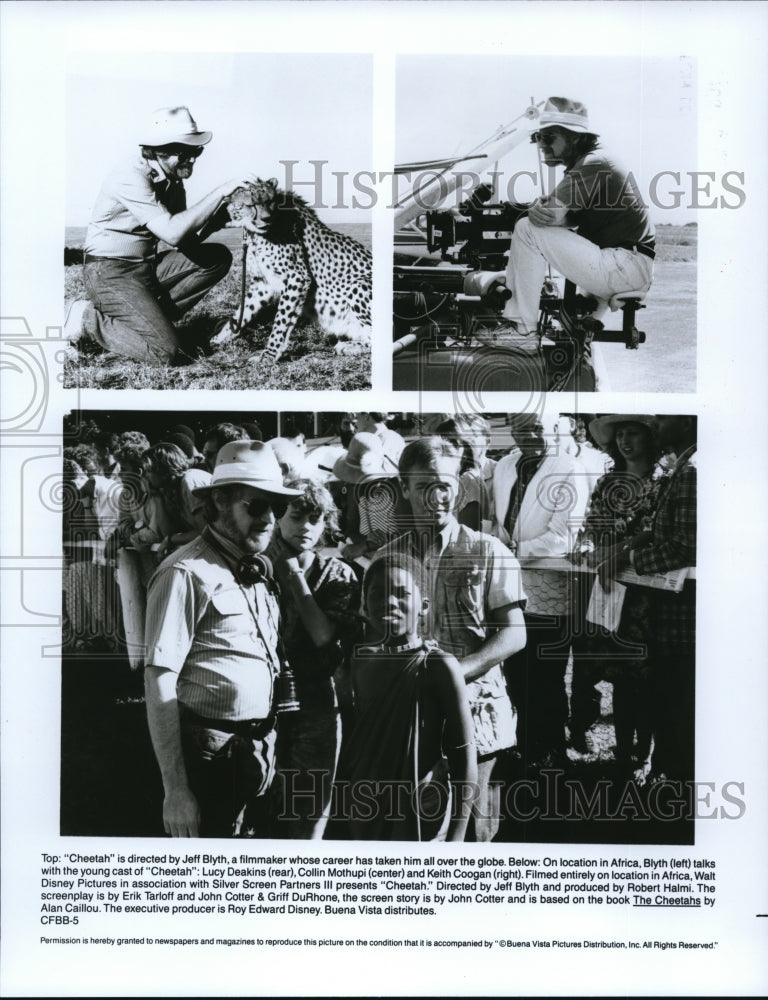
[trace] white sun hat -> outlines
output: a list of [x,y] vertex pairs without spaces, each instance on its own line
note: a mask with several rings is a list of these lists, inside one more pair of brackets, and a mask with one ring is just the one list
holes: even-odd
[[224,485],[240,485],[253,487],[263,493],[281,497],[296,497],[301,495],[301,491],[284,487],[280,466],[273,450],[268,444],[258,441],[243,440],[226,443],[219,451],[210,484],[193,489],[194,496],[203,496],[215,488]]
[[196,122],[186,106],[160,108],[151,113],[149,124],[141,134],[145,137],[140,140],[140,145],[159,147],[175,143],[192,146],[204,146],[212,139],[212,132],[199,130]]

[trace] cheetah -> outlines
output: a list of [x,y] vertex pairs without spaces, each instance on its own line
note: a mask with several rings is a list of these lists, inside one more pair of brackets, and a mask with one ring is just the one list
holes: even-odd
[[[269,302],[278,301],[276,316],[262,357],[275,362],[284,354],[312,290],[318,320],[324,332],[337,337],[336,354],[355,354],[370,349],[372,274],[371,254],[353,238],[329,229],[299,195],[279,190],[277,180],[273,178],[266,181],[258,179],[235,192],[229,203],[230,225],[243,227],[247,235],[246,275],[251,280],[246,290],[242,329]],[[215,347],[228,342],[238,335],[237,320],[234,316],[211,341]]]

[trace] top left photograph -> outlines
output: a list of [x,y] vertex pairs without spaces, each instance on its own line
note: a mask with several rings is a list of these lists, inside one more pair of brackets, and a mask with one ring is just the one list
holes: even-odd
[[363,390],[371,387],[371,322],[372,278],[370,193],[359,181],[372,166],[372,60],[369,55],[249,53],[148,53],[73,57],[67,77],[66,193],[64,247],[64,335],[66,339],[65,388],[164,389]]

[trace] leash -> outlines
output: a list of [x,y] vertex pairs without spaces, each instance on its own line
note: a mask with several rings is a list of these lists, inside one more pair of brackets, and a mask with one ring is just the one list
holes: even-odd
[[237,322],[235,330],[235,335],[239,335],[242,329],[242,324],[244,313],[246,282],[247,239],[247,230],[243,226],[242,233],[241,271],[239,310]]

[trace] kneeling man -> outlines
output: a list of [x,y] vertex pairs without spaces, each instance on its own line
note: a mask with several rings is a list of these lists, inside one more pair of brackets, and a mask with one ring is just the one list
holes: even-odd
[[[202,241],[229,221],[226,205],[230,195],[247,180],[240,177],[221,184],[192,207],[187,207],[184,181],[191,177],[196,160],[212,137],[212,132],[199,130],[187,107],[159,108],[142,134],[139,155],[120,165],[108,175],[95,202],[86,236],[83,276],[87,299],[71,303],[63,334],[72,345],[85,336],[116,355],[157,365],[185,363],[194,345],[184,344],[173,324],[228,274],[233,257],[226,246]],[[157,252],[160,239],[174,249]]]

